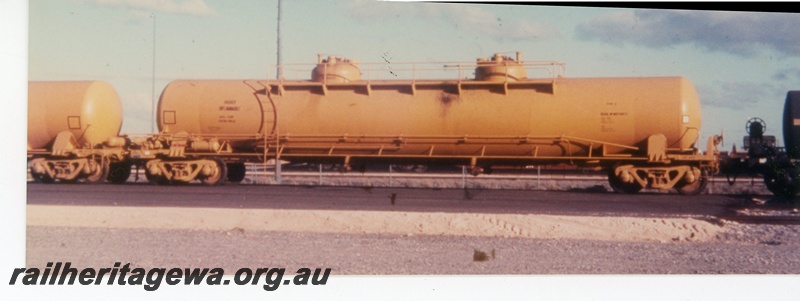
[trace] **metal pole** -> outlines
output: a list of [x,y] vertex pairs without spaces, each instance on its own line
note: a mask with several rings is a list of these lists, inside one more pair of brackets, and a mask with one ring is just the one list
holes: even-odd
[[462,189],[466,189],[466,166],[462,166]]
[[537,188],[540,189],[541,187],[541,178],[540,167],[541,166],[537,165]]
[[276,184],[281,184],[281,164],[280,160],[278,156],[276,156],[275,161],[275,176]]
[[155,106],[155,77],[156,55],[156,14],[151,14],[153,21],[153,43],[152,52],[153,50],[152,57],[152,76],[151,95],[152,99],[151,104],[151,133],[154,133],[155,121],[156,117]]
[[[282,1],[280,0],[278,2],[277,30],[277,66],[276,79],[281,79],[281,65],[282,61],[281,56],[281,32],[280,28],[281,22],[281,5]],[[279,146],[276,142],[275,170],[275,176],[276,184],[281,184],[281,168],[279,152]],[[279,139],[277,134],[278,132],[276,128],[276,140]]]
[[281,5],[282,1],[280,0],[278,2],[277,26],[277,60],[276,75],[276,79],[280,79],[281,77],[281,67],[282,63],[281,50],[281,18],[282,12]]

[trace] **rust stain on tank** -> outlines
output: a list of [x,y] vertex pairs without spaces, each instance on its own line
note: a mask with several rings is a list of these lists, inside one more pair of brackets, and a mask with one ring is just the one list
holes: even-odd
[[459,100],[459,99],[458,95],[449,94],[445,93],[441,93],[439,98],[440,102],[440,116],[443,120],[447,117],[453,106],[453,103]]
[[443,92],[439,94],[439,100],[443,107],[446,108],[450,107],[452,104],[460,99],[459,95],[455,94],[448,93],[443,91]]

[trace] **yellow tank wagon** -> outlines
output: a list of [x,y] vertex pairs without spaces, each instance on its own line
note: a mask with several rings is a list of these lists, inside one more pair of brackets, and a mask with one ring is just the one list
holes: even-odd
[[[470,63],[391,64],[376,67],[337,57],[319,58],[308,80],[179,80],[169,84],[162,93],[158,109],[159,136],[153,138],[152,147],[165,149],[147,163],[149,174],[164,181],[175,179],[170,174],[190,174],[194,172],[177,171],[188,162],[199,168],[220,170],[231,167],[235,178],[243,177],[244,171],[239,162],[272,158],[297,162],[317,162],[338,163],[346,167],[373,163],[410,164],[461,164],[469,166],[475,175],[491,165],[524,165],[566,162],[609,170],[609,182],[617,191],[636,192],[643,188],[668,189],[675,188],[684,193],[698,193],[704,188],[708,174],[717,172],[715,153],[718,137],[711,137],[704,155],[696,147],[701,123],[701,109],[696,91],[687,79],[679,77],[638,78],[565,78],[562,64],[555,62],[523,62],[518,52],[516,58],[499,54]],[[424,75],[445,71],[459,72],[453,79],[426,79]],[[544,72],[544,77],[529,77],[529,72]],[[408,75],[408,79],[394,79],[401,74]],[[288,74],[293,65],[281,69]]]
[[104,182],[107,178],[113,182],[124,182],[130,174],[131,167],[127,159],[127,139],[118,135],[122,124],[122,106],[116,90],[108,83],[101,81],[55,81],[53,82],[29,82],[27,154],[30,161],[31,175],[38,181],[49,183],[57,180],[61,182],[73,182],[83,179],[88,183]]

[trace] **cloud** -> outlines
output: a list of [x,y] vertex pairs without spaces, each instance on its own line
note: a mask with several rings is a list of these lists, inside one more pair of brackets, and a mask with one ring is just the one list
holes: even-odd
[[771,99],[766,95],[770,95],[777,89],[769,84],[763,84],[747,82],[718,82],[711,86],[697,86],[698,94],[702,95],[701,102],[703,106],[710,106],[735,110],[749,110],[762,104],[762,101],[768,101]]
[[219,13],[202,0],[89,0],[86,2],[101,6],[114,7],[118,7],[140,11],[170,13],[204,17],[211,17],[215,16]]
[[354,0],[347,4],[351,16],[366,22],[384,22],[386,17],[405,17],[444,21],[458,30],[467,34],[477,34],[499,40],[509,39],[514,40],[532,41],[559,36],[557,29],[551,24],[536,22],[528,20],[504,20],[488,10],[486,5],[470,5],[441,3],[437,4],[427,3],[392,3],[361,0]]
[[787,56],[800,56],[800,18],[799,14],[782,13],[729,12],[713,11],[648,10],[632,10],[606,14],[579,25],[576,29],[578,37],[585,40],[597,40],[614,44],[630,43],[655,48],[662,48],[685,44],[689,44],[715,52],[723,52],[745,57],[755,56],[763,49],[768,48]]
[[774,73],[771,78],[776,81],[780,81],[784,82],[793,83],[800,81],[800,68],[796,67],[788,68],[780,69],[775,72]]

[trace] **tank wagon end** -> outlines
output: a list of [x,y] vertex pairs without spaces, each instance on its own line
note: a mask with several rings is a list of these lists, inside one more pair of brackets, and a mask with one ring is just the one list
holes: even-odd
[[91,183],[101,182],[108,179],[113,182],[124,182],[130,174],[131,166],[127,159],[127,149],[129,142],[126,137],[118,136],[122,123],[122,108],[118,94],[110,84],[100,81],[65,81],[63,82],[29,82],[28,117],[28,155],[32,178],[42,182],[75,182],[81,179]]

